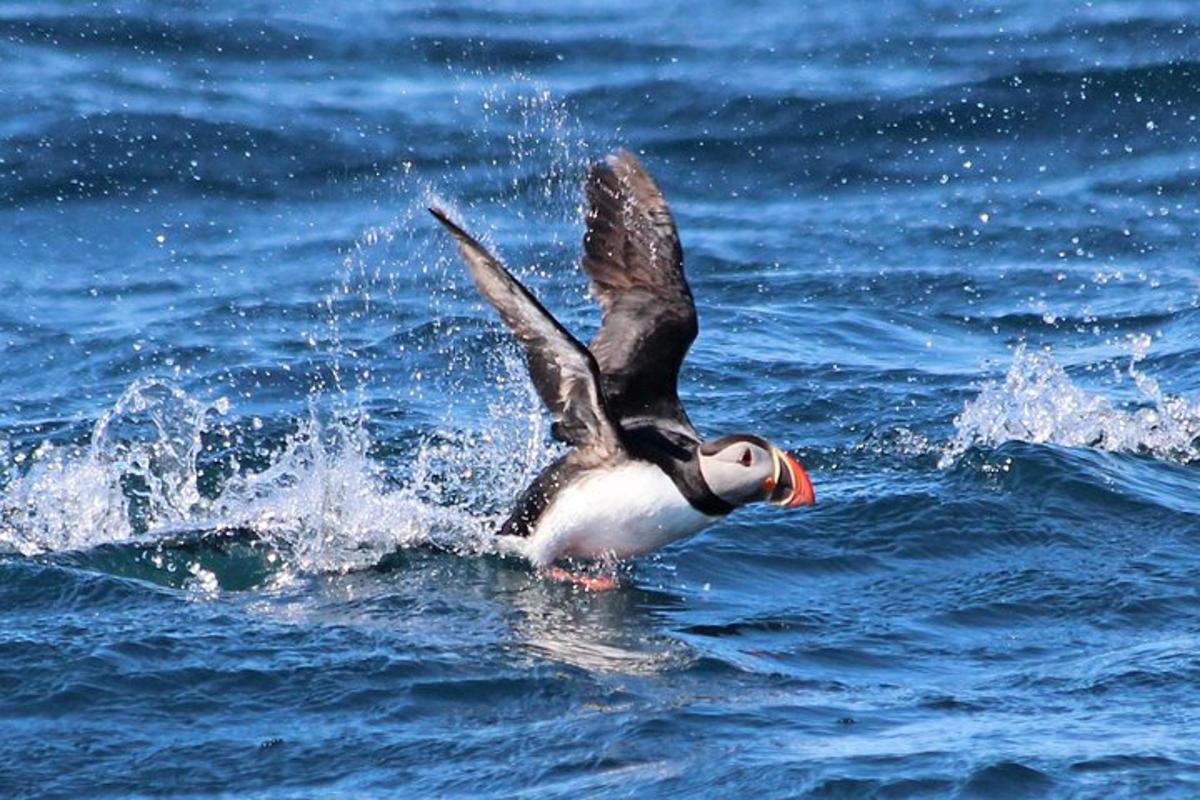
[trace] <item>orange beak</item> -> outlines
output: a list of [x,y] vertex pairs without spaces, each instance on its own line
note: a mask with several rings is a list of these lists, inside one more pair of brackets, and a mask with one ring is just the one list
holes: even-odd
[[784,507],[793,507],[811,505],[815,504],[815,493],[810,479],[806,471],[796,459],[784,451],[773,447],[772,454],[775,465],[775,471],[773,477],[767,481],[764,487],[767,491],[767,501],[773,505]]

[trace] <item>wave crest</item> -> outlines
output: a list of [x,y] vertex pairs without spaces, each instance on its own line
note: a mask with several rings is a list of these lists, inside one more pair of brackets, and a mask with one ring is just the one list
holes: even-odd
[[[544,457],[545,426],[525,383],[506,379],[516,389],[492,402],[486,432],[440,431],[427,435],[386,464],[376,454],[367,416],[359,410],[325,421],[314,407],[286,435],[255,438],[247,434],[263,426],[255,417],[242,424],[227,420],[228,401],[201,402],[168,380],[136,380],[94,426],[89,442],[72,447],[47,441],[6,461],[16,469],[0,492],[0,550],[28,556],[86,549],[110,543],[159,541],[180,530],[236,528],[251,531],[286,555],[286,568],[303,572],[339,572],[370,567],[400,548],[425,543],[471,553],[487,549],[499,513],[489,502],[523,488]],[[503,364],[513,374],[520,366],[514,359]]]
[[1163,393],[1157,381],[1137,368],[1150,344],[1148,335],[1134,339],[1134,352],[1127,372],[1146,404],[1130,411],[1114,405],[1111,399],[1077,385],[1049,351],[1029,350],[1023,343],[1015,351],[1011,365],[1003,381],[985,381],[975,399],[969,400],[954,421],[956,433],[944,451],[938,466],[950,467],[970,446],[995,446],[1011,440],[1144,454],[1181,463],[1200,461],[1200,403]]

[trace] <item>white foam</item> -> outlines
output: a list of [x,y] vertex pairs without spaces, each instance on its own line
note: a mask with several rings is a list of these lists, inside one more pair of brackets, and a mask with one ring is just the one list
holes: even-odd
[[[264,470],[235,472],[211,497],[199,492],[201,439],[219,420],[218,404],[201,404],[172,382],[138,379],[96,423],[89,445],[67,448],[45,443],[28,455],[29,469],[13,477],[0,493],[0,549],[27,554],[86,549],[103,543],[153,539],[161,532],[190,528],[247,527],[289,553],[289,566],[302,571],[340,571],[369,566],[399,548],[429,541],[460,550],[476,550],[487,544],[498,519],[488,500],[513,496],[545,461],[543,416],[532,408],[526,385],[493,403],[486,434],[446,430],[421,442],[397,473],[368,456],[372,442],[363,418],[322,422],[314,409]],[[236,458],[233,451],[207,454],[210,458]]]
[[1191,462],[1200,459],[1200,404],[1164,393],[1156,380],[1142,372],[1138,366],[1151,344],[1148,336],[1132,338],[1132,354],[1127,373],[1145,403],[1131,410],[1117,406],[1107,397],[1076,384],[1048,350],[1032,350],[1023,345],[1016,348],[1011,365],[1003,381],[983,382],[977,397],[968,401],[954,421],[957,433],[944,449],[939,465],[948,468],[971,446],[995,446],[1011,440],[1146,454],[1174,462]]

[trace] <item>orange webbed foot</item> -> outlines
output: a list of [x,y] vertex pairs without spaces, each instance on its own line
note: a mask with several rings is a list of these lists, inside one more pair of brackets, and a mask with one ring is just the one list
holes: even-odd
[[545,576],[557,581],[578,586],[589,592],[601,592],[614,590],[620,586],[616,576],[610,575],[595,576],[571,571],[560,567],[549,567],[542,572]]

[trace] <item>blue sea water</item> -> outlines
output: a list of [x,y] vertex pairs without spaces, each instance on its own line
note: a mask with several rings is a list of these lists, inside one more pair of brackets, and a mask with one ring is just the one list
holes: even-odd
[[[0,2],[0,797],[1193,797],[1200,793],[1200,145],[1200,5],[1168,0],[617,2],[158,2]],[[705,433],[753,430],[794,449],[810,469],[820,503],[803,511],[750,508],[692,539],[621,568],[621,588],[596,594],[550,581],[487,550],[490,534],[520,489],[552,455],[548,426],[513,345],[424,208],[440,201],[480,232],[582,339],[599,323],[577,263],[586,165],[621,145],[637,151],[673,203],[703,328],[681,379],[690,414]]]

